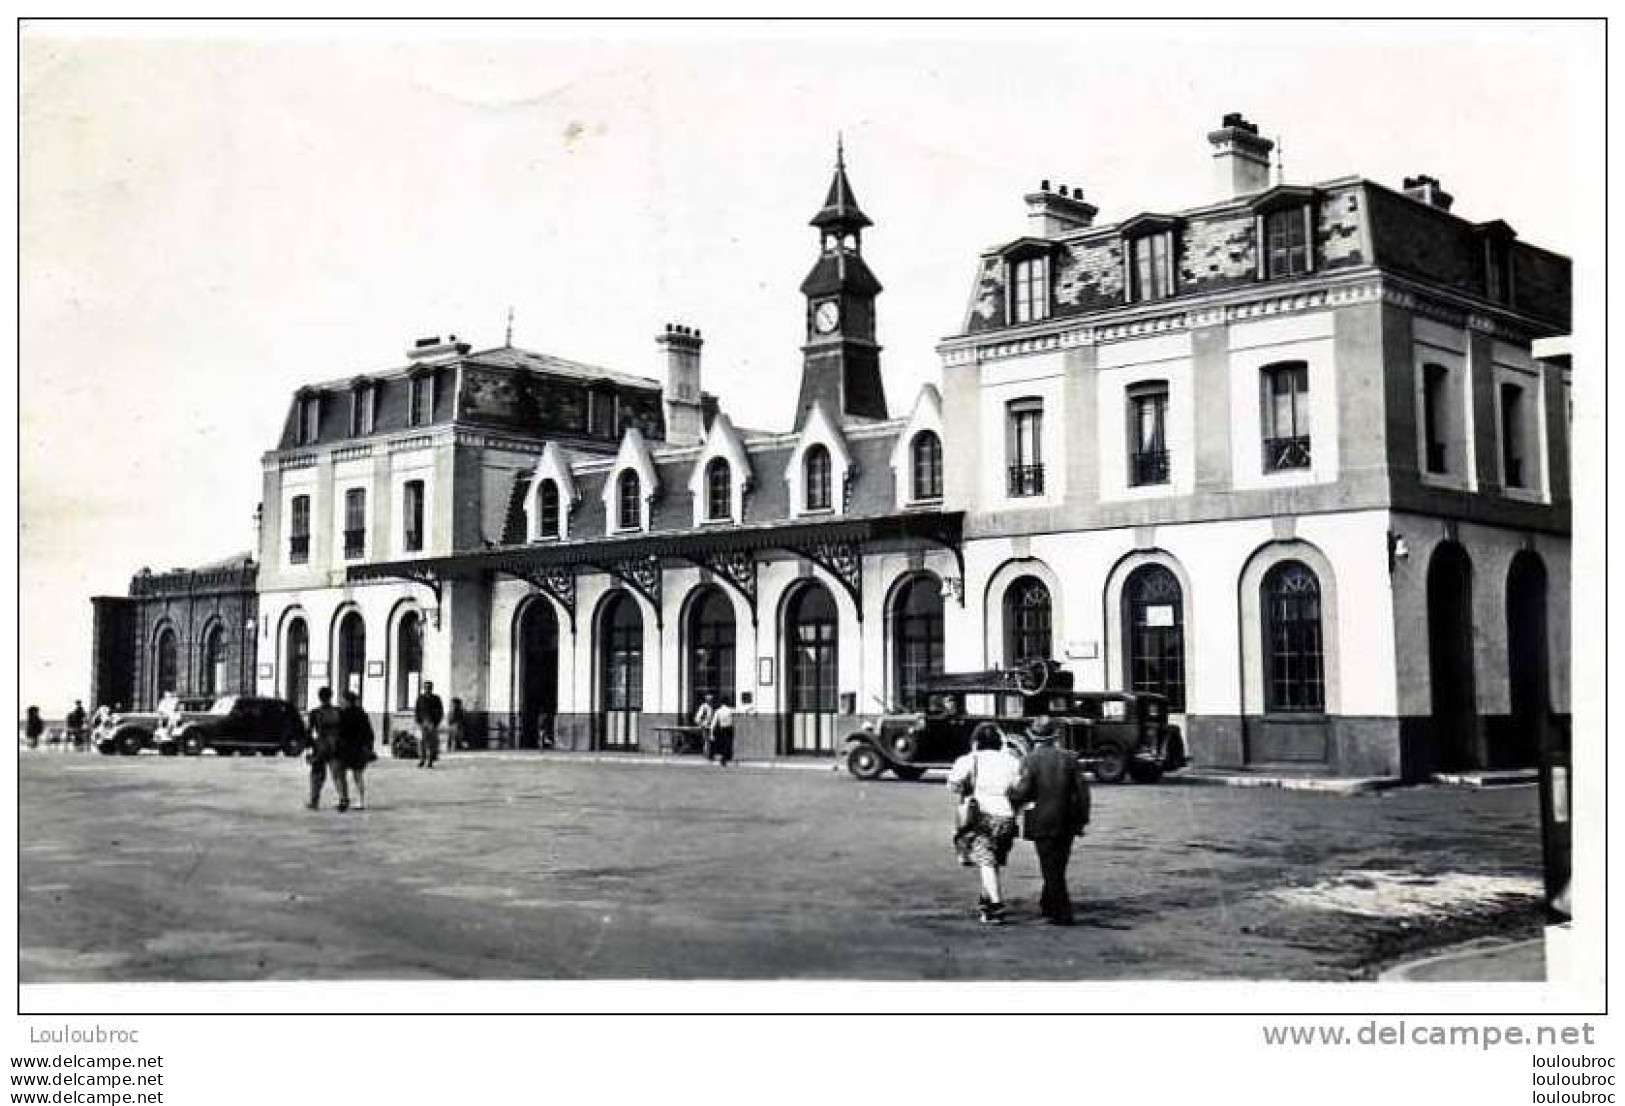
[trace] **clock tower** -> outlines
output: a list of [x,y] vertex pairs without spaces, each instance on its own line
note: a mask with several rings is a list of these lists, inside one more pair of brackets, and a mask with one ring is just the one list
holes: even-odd
[[794,426],[800,430],[818,399],[841,421],[888,418],[879,360],[880,347],[875,340],[875,299],[883,288],[862,258],[861,233],[873,223],[859,208],[846,172],[843,148],[838,141],[835,172],[822,208],[810,222],[820,235],[819,257],[800,287],[807,301],[803,372]]

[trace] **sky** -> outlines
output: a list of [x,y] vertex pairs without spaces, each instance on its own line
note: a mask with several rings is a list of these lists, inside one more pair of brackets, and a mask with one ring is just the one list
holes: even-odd
[[649,24],[527,25],[30,26],[21,50],[19,497],[21,696],[55,717],[88,691],[92,594],[122,594],[135,571],[201,563],[249,549],[263,452],[274,445],[292,392],[302,383],[397,366],[414,337],[454,333],[478,347],[501,345],[510,307],[516,346],[658,377],[655,334],[672,321],[704,330],[703,382],[740,426],[787,428],[798,381],[803,306],[797,287],[816,256],[809,220],[823,199],[840,133],[857,199],[875,222],[864,251],[880,280],[879,327],[888,400],[899,415],[937,371],[936,342],[960,329],[979,251],[1026,232],[1023,195],[1045,179],[1082,188],[1104,222],[1213,201],[1206,133],[1238,110],[1282,143],[1285,179],[1301,183],[1359,174],[1397,188],[1405,175],[1436,175],[1469,220],[1506,219],[1526,241],[1574,255],[1584,210],[1578,160],[1589,143],[1574,67],[1598,56],[1589,29],[1508,24]]

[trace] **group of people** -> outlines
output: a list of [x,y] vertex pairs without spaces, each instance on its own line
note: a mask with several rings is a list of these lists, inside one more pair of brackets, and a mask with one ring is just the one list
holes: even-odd
[[[104,705],[98,709],[87,725],[87,717],[82,700],[75,700],[73,707],[64,718],[64,739],[69,746],[79,748],[86,746],[96,728],[111,717],[115,710]],[[25,713],[24,732],[29,748],[37,748],[47,731],[39,706],[29,705]]]
[[962,865],[977,867],[980,879],[979,916],[985,924],[1002,924],[1006,917],[1000,874],[1006,864],[1017,835],[1017,818],[1020,813],[1022,836],[1033,843],[1043,879],[1039,907],[1048,923],[1066,926],[1074,923],[1073,906],[1066,883],[1066,871],[1075,837],[1082,836],[1090,816],[1090,793],[1081,762],[1073,751],[1056,747],[1054,725],[1048,717],[1034,718],[1028,731],[1032,749],[1022,756],[1010,748],[1001,729],[992,723],[983,723],[973,731],[971,751],[954,761],[947,784],[959,800],[953,841]]
[[716,703],[712,694],[705,694],[694,716],[694,725],[702,731],[703,749],[708,761],[719,762],[723,766],[729,766],[734,758],[734,713],[731,704],[725,699],[720,703]]
[[331,688],[323,687],[318,690],[318,705],[308,715],[308,728],[311,741],[307,755],[310,767],[308,809],[317,811],[326,779],[331,776],[337,798],[336,809],[341,813],[351,808],[349,783],[354,782],[357,809],[366,810],[365,768],[376,758],[374,734],[370,719],[361,704],[359,693],[352,689],[344,693],[345,704],[342,708],[334,706]]

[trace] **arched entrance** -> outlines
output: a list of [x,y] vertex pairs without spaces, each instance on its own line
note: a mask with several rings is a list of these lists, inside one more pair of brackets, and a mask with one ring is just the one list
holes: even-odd
[[553,739],[558,704],[559,624],[551,603],[539,596],[525,603],[519,614],[515,636],[515,664],[518,710],[517,744],[523,748],[536,748]]
[[152,700],[155,705],[164,696],[178,691],[178,646],[177,635],[173,627],[167,625],[160,629],[154,643],[154,654]]
[[710,586],[702,589],[691,600],[685,628],[688,696],[684,706],[686,712],[683,721],[689,720],[706,695],[711,696],[713,702],[735,704],[736,645],[737,633],[733,605],[719,587]]
[[1426,588],[1433,738],[1433,767],[1450,771],[1488,766],[1477,714],[1474,663],[1471,562],[1465,550],[1457,542],[1447,541],[1437,547],[1429,563]]
[[942,673],[944,665],[944,610],[940,579],[931,573],[921,572],[907,578],[899,584],[894,595],[891,610],[891,635],[893,647],[893,701],[902,709],[915,709],[923,683],[930,677]]
[[202,695],[215,696],[223,694],[226,683],[226,667],[223,626],[217,621],[210,624],[205,631],[200,652],[200,674],[199,690]]
[[642,707],[643,667],[643,618],[636,601],[628,592],[616,591],[606,599],[598,619],[600,659],[600,713],[599,728],[602,746],[606,748],[636,748],[638,741],[638,717]]
[[351,610],[341,616],[337,629],[336,640],[334,679],[335,698],[340,701],[345,693],[353,691],[359,695],[363,694],[365,682],[366,660],[366,632],[364,619],[359,611]]
[[838,617],[835,602],[827,588],[817,583],[806,583],[791,597],[785,612],[785,686],[789,752],[832,752],[835,747],[835,723],[838,700]]
[[1509,706],[1512,729],[1504,752],[1508,761],[1520,765],[1537,764],[1550,720],[1549,661],[1547,646],[1547,573],[1542,559],[1535,553],[1524,549],[1513,558],[1507,578],[1506,607],[1508,655]]
[[1146,564],[1134,570],[1125,582],[1122,593],[1124,653],[1126,666],[1125,683],[1129,690],[1163,695],[1168,699],[1170,712],[1184,712],[1186,705],[1186,679],[1184,661],[1184,618],[1181,586],[1171,570],[1162,564]]
[[286,633],[284,672],[284,698],[302,713],[308,704],[309,664],[309,645],[307,624],[303,618],[295,618],[289,623]]
[[393,709],[398,712],[414,710],[422,679],[423,655],[423,632],[421,615],[415,610],[408,610],[400,616],[396,626],[395,659],[393,681]]

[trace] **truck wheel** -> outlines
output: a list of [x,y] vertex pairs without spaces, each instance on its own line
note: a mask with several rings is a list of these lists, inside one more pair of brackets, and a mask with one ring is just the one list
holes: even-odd
[[903,780],[913,781],[922,778],[926,769],[918,766],[898,765],[893,765],[892,770],[897,777]]
[[865,743],[860,743],[853,746],[847,756],[847,766],[850,773],[859,780],[872,780],[878,778],[886,767],[884,760],[873,747]]
[[1161,766],[1144,764],[1137,762],[1129,767],[1129,775],[1136,783],[1149,784],[1158,782],[1163,777],[1163,770]]
[[1094,773],[1099,783],[1116,784],[1122,782],[1127,774],[1129,766],[1129,759],[1126,749],[1120,745],[1108,743],[1100,746],[1095,750]]

